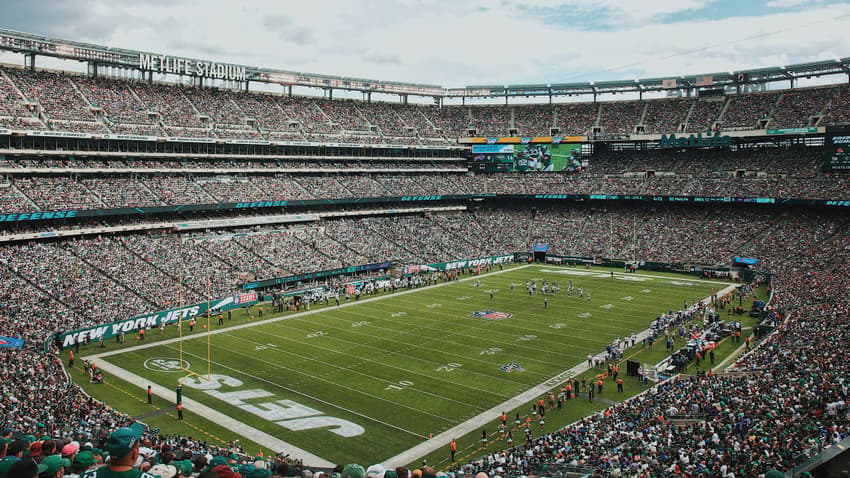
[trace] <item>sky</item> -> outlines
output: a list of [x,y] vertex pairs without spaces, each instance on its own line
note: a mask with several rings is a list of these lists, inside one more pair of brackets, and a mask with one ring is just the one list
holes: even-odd
[[[0,27],[111,46],[185,57],[313,73],[432,84],[446,87],[615,80],[710,73],[850,57],[850,3],[827,0],[506,0],[272,0],[236,2],[225,0],[4,0]],[[0,61],[21,63],[21,57],[0,54]]]

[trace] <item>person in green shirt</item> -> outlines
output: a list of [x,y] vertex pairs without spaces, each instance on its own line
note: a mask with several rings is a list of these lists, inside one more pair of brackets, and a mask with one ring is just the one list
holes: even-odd
[[115,430],[108,437],[105,448],[111,458],[108,465],[87,470],[82,474],[80,478],[156,478],[155,476],[135,468],[139,455],[140,438],[144,429],[140,423],[133,423],[132,425]]
[[70,460],[59,455],[50,455],[43,459],[40,464],[46,466],[46,470],[38,475],[43,478],[62,478],[64,475],[65,468],[70,468],[71,464]]
[[514,159],[515,163],[515,171],[523,172],[528,171],[531,167],[527,153],[524,151],[518,151]]

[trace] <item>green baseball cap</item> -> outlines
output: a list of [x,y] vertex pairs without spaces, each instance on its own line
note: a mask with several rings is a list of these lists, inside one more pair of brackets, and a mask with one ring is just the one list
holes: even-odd
[[175,461],[171,463],[177,468],[178,474],[189,477],[191,475],[193,470],[193,465],[190,460],[186,459],[187,460]]
[[45,471],[48,475],[54,475],[62,468],[71,466],[70,460],[63,458],[59,455],[52,455],[45,458],[40,462],[47,467]]
[[365,478],[365,469],[361,465],[357,464],[349,464],[344,467],[340,478]]
[[5,478],[7,474],[9,469],[15,462],[19,460],[19,458],[15,456],[7,456],[0,461],[0,478]]
[[73,465],[76,466],[89,467],[97,462],[94,455],[91,451],[83,451],[74,456]]
[[211,461],[209,465],[210,468],[214,468],[216,466],[222,465],[226,465],[228,460],[224,457],[220,456],[215,456]]
[[266,469],[261,469],[255,468],[250,472],[246,474],[244,472],[243,475],[246,478],[267,478],[271,477],[271,472]]
[[105,448],[114,459],[122,458],[130,453],[134,447],[138,445],[141,436],[145,428],[140,423],[134,423],[128,427],[119,428],[110,434],[107,440]]

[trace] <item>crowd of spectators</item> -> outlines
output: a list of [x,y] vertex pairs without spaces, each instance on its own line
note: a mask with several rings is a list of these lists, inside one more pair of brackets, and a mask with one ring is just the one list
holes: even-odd
[[390,109],[394,109],[404,122],[408,128],[413,128],[422,144],[439,144],[443,145],[447,144],[447,139],[438,131],[432,119],[433,111],[437,110],[437,106],[395,105]]
[[[139,235],[2,247],[3,301],[2,333],[36,341],[54,325],[85,325],[112,320],[109,308],[168,307],[178,279],[164,271],[186,270],[186,301],[203,296],[206,275],[232,276],[223,257],[262,257],[253,267],[256,277],[390,258],[412,261],[492,254],[538,241],[548,242],[557,254],[603,254],[612,242],[622,255],[633,251],[643,260],[682,260],[710,263],[728,259],[729,250],[760,256],[774,274],[775,302],[787,321],[760,347],[738,361],[736,375],[687,377],[662,383],[639,396],[519,447],[495,453],[466,467],[493,473],[524,474],[543,464],[588,466],[624,476],[656,473],[709,472],[724,476],[754,476],[771,468],[784,470],[848,435],[847,409],[840,404],[847,396],[848,355],[833,345],[850,339],[845,317],[847,280],[840,267],[849,257],[846,219],[838,216],[788,213],[777,216],[749,211],[636,208],[632,211],[580,208],[543,210],[534,215],[524,208],[447,215],[329,220],[322,228],[304,229],[282,234],[256,233],[227,238]],[[53,428],[46,432],[93,440],[103,430],[123,423],[124,417],[91,400],[66,381],[55,359],[37,361],[52,373],[39,375],[18,365],[35,351],[4,351],[4,369],[19,375],[11,396],[43,396],[62,388],[65,405],[46,400],[35,414],[21,402],[5,403],[20,429],[28,431],[42,422]],[[683,410],[697,411],[704,420],[684,427],[667,419]],[[739,227],[743,224],[761,224],[759,228]],[[636,232],[637,243],[627,244]]]
[[[219,162],[146,160],[48,159],[0,160],[0,168],[8,168],[0,192],[0,208],[6,213],[38,210],[87,209],[272,200],[331,199],[357,197],[389,197],[415,194],[442,195],[479,193],[496,194],[629,194],[731,197],[768,197],[814,199],[847,199],[847,178],[822,171],[822,152],[816,148],[755,148],[736,150],[694,150],[684,153],[670,150],[598,151],[588,158],[581,174],[526,174],[520,173],[468,174],[461,161],[395,160],[334,161],[328,158],[318,162],[269,160],[243,161],[232,159]],[[72,172],[46,175],[25,174],[21,168],[40,168],[46,174],[53,168],[90,169],[129,169],[125,172],[79,175]],[[434,171],[402,174],[405,167]],[[346,171],[353,168],[375,169],[375,173]]]
[[685,131],[695,133],[704,132],[712,130],[719,119],[724,106],[726,103],[725,98],[709,98],[711,99],[698,100],[694,102],[693,108],[690,112],[686,126]]
[[200,115],[182,91],[188,89],[181,86],[169,86],[153,83],[138,82],[130,86],[149,111],[156,113],[164,124],[173,128],[205,128],[200,119]]
[[334,135],[340,132],[340,126],[331,124],[330,120],[311,98],[299,97],[281,97],[277,103],[281,107],[288,117],[292,119],[305,134]]
[[597,123],[599,115],[600,103],[574,103],[566,104],[554,105],[555,125],[558,130],[560,135],[585,135],[591,133],[593,128]]
[[758,122],[761,120],[767,120],[770,114],[774,109],[781,96],[779,93],[750,93],[731,97],[730,102],[721,120],[723,130],[754,129],[759,126]]
[[[784,320],[775,333],[736,362],[729,374],[685,376],[658,384],[644,394],[614,406],[523,445],[496,452],[456,469],[459,474],[479,470],[490,474],[520,475],[556,469],[560,466],[582,466],[597,470],[603,476],[762,476],[772,470],[786,472],[850,435],[850,414],[847,379],[850,363],[846,348],[835,346],[850,338],[847,316],[850,309],[845,293],[849,281],[841,268],[850,255],[846,218],[834,215],[785,214],[775,218],[752,216],[745,221],[766,226],[755,234],[735,227],[735,218],[723,213],[696,218],[693,214],[667,215],[665,222],[644,225],[654,240],[665,239],[657,246],[674,254],[666,259],[674,261],[677,251],[697,252],[695,260],[721,255],[731,247],[759,257],[769,257],[767,266],[773,274],[773,305]],[[683,422],[674,419],[684,413],[697,419]],[[566,219],[574,227],[580,227],[580,220]],[[585,230],[586,235],[596,235],[601,231]],[[704,251],[692,250],[695,243]]]
[[550,136],[552,127],[554,126],[554,109],[548,105],[517,105],[513,107],[514,120],[513,125],[516,130],[527,136]]
[[[415,131],[406,129],[408,126],[397,111],[397,107],[397,105],[383,102],[360,102],[353,106],[368,122],[372,126],[377,128],[384,136],[399,137],[413,136]],[[399,107],[398,111],[402,111]]]
[[[683,124],[686,132],[703,132],[720,124],[721,130],[815,126],[848,123],[847,85],[730,95],[716,99],[654,99],[646,101],[627,101],[469,106],[450,105],[442,107],[373,101],[337,100],[315,97],[282,96],[265,93],[169,85],[119,79],[97,78],[46,71],[33,71],[6,67],[0,77],[0,126],[22,129],[52,129],[97,134],[105,133],[205,138],[417,145],[444,145],[471,133],[487,136],[520,136],[549,135],[555,127],[560,135],[624,135],[637,132],[656,133],[678,132]],[[42,110],[47,123],[42,123],[40,114]]]
[[[600,103],[600,114],[597,126],[603,134],[625,135],[634,133],[634,129],[640,122],[646,103],[633,101],[625,102],[611,102]],[[671,131],[676,131],[675,126]]]
[[39,104],[48,118],[55,120],[97,121],[85,97],[74,87],[70,76],[64,74],[42,71],[35,71],[13,68],[5,68],[4,72],[14,81],[20,91],[29,102]]
[[[662,383],[642,395],[539,438],[528,445],[496,453],[467,467],[492,473],[523,474],[542,464],[591,466],[607,473],[626,475],[711,472],[723,476],[754,476],[771,468],[785,469],[848,435],[847,409],[839,403],[847,398],[848,355],[833,345],[850,339],[846,323],[848,283],[842,267],[850,257],[846,216],[730,209],[635,206],[613,210],[588,206],[545,208],[535,213],[519,205],[511,209],[492,209],[446,214],[351,218],[324,221],[320,226],[282,231],[258,230],[183,235],[151,233],[5,245],[0,249],[0,318],[0,334],[21,337],[37,345],[51,329],[81,327],[171,306],[178,301],[203,301],[209,279],[214,295],[235,291],[241,278],[258,278],[391,259],[413,264],[524,250],[537,241],[549,243],[553,254],[601,255],[714,265],[737,253],[759,257],[774,276],[775,303],[786,322],[760,347],[737,362],[738,375],[684,378]],[[26,408],[31,401],[4,401],[3,416],[27,433],[46,422],[50,433],[94,441],[102,431],[125,423],[126,418],[88,398],[66,380],[54,358],[32,360],[38,353],[30,349],[4,352],[4,370],[20,378],[7,383],[6,390],[14,397],[43,396],[38,413]],[[696,410],[704,420],[683,428],[664,418],[684,410]],[[56,403],[47,396],[61,389],[64,403]],[[40,363],[41,374],[20,364]],[[183,298],[176,295],[183,280]]]
[[816,126],[816,121],[811,121],[815,117],[820,117],[823,112],[832,93],[832,89],[828,87],[802,90],[793,90],[784,93],[777,104],[775,109],[771,115],[772,119],[769,125],[772,128],[792,128],[812,126]]
[[235,100],[249,119],[255,120],[260,130],[268,133],[270,139],[297,141],[304,141],[297,123],[285,113],[278,103],[275,95],[259,94],[242,94]]
[[644,127],[644,133],[657,133],[668,134],[677,132],[680,125],[684,123],[689,111],[695,102],[688,100],[655,100],[653,101],[648,101],[645,114],[642,123]]
[[148,107],[134,94],[130,81],[104,78],[78,77],[73,80],[94,108],[102,109],[111,123],[132,126],[151,126],[156,124],[158,119],[155,115],[151,115]]
[[850,87],[844,86],[836,87],[833,91],[823,119],[820,125],[846,124],[850,123]]
[[0,117],[9,117],[14,118],[18,117],[31,118],[32,114],[23,103],[23,99],[15,89],[14,85],[7,78],[0,68]]
[[230,90],[211,88],[188,88],[184,90],[186,96],[200,115],[218,127],[234,129],[244,129],[248,128],[245,114],[235,100],[240,97]]
[[470,128],[475,129],[475,136],[501,137],[502,136],[516,136],[509,133],[512,128],[512,110],[495,105],[484,106],[470,107]]

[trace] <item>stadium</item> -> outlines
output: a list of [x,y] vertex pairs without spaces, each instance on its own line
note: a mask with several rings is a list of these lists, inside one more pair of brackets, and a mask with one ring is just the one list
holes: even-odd
[[[0,65],[0,348],[3,386],[0,478],[98,475],[98,469],[164,478],[266,478],[273,476],[364,478],[635,476],[846,476],[850,459],[848,271],[850,240],[850,58],[727,72],[683,72],[680,76],[612,81],[454,87],[307,73],[114,47],[0,28],[0,50],[22,61]],[[42,59],[78,62],[86,72],[40,67]],[[815,77],[818,86],[798,86]]]

